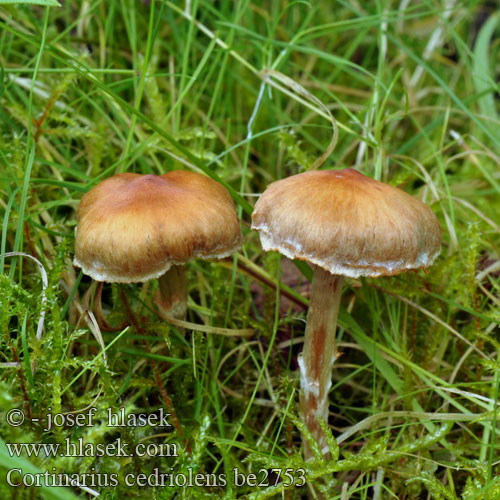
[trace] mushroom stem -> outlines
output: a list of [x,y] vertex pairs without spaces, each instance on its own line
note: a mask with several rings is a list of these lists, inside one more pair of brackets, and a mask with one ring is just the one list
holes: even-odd
[[[303,421],[311,434],[317,440],[325,458],[329,457],[326,437],[318,421],[318,417],[328,423],[328,394],[331,384],[333,364],[339,356],[336,347],[336,328],[341,294],[344,277],[339,275],[333,275],[319,267],[315,266],[311,291],[310,303],[308,311],[303,353],[299,356],[300,378],[301,391],[300,396],[300,408]],[[312,450],[304,438],[304,455],[306,459],[312,456]]]
[[185,265],[172,265],[170,269],[159,278],[159,292],[155,298],[155,302],[163,314],[174,318],[183,320],[186,318],[188,293],[187,288],[187,284],[186,269]]

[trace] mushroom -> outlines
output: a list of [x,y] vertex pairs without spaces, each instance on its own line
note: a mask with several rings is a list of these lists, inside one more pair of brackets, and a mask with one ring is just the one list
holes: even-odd
[[[373,277],[398,274],[410,269],[426,268],[431,265],[440,252],[441,230],[437,218],[427,205],[401,190],[370,178],[350,168],[342,170],[312,171],[300,174],[272,183],[259,198],[252,216],[252,229],[258,230],[264,251],[275,250],[292,259],[307,260],[314,270],[303,351],[299,357],[300,381],[300,411],[306,427],[318,443],[325,457],[329,456],[326,437],[318,419],[328,422],[328,393],[331,386],[332,367],[339,354],[336,348],[336,326],[344,276],[355,278],[362,276]],[[307,459],[313,454],[306,441],[303,450]]]
[[224,187],[206,176],[193,172],[177,170],[159,176],[130,173],[118,174],[101,182],[82,197],[77,214],[78,219],[76,235],[74,264],[97,281],[129,283],[138,282],[159,278],[159,297],[156,303],[165,314],[181,319],[185,317],[187,306],[187,288],[185,263],[195,258],[210,259],[219,259],[229,256],[241,246],[242,238],[233,200]]

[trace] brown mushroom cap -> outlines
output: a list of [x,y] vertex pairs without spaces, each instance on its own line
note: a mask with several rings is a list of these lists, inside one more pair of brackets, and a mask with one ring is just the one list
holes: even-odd
[[261,196],[252,215],[252,228],[259,231],[264,250],[276,250],[290,258],[306,260],[334,274],[352,277],[366,276],[395,275],[409,269],[423,268],[431,265],[440,252],[441,238],[441,228],[435,215],[427,205],[399,189],[367,177],[351,168],[342,170],[313,171],[300,174],[272,183]]
[[118,174],[100,183],[83,196],[78,209],[78,222],[76,235],[74,264],[82,268],[83,272],[98,281],[117,282],[140,282],[161,276],[174,264],[182,264],[195,258],[224,258],[236,251],[241,245],[242,237],[233,200],[224,187],[206,176],[197,173],[177,170],[160,176],[129,173]]

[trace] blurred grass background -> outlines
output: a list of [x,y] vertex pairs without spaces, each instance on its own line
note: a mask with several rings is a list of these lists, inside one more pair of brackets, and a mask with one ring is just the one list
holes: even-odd
[[[55,443],[82,438],[89,443],[110,443],[120,436],[132,445],[145,440],[179,445],[179,457],[31,457],[17,460],[2,449],[0,492],[5,499],[70,498],[68,490],[8,486],[4,475],[9,468],[84,474],[117,473],[121,483],[114,487],[72,487],[73,494],[85,498],[231,498],[446,499],[500,499],[498,425],[500,289],[500,252],[499,15],[496,1],[343,1],[223,0],[151,1],[88,0],[62,2],[62,6],[0,4],[0,156],[2,231],[1,241],[0,436],[6,442]],[[334,118],[339,140],[322,168],[354,167],[372,177],[397,186],[428,203],[441,221],[444,241],[441,257],[427,272],[409,273],[393,278],[348,280],[342,299],[339,336],[344,354],[335,367],[331,401],[332,461],[303,464],[300,447],[297,358],[303,335],[310,269],[262,251],[257,234],[248,227],[254,202],[270,182],[307,170],[330,144],[333,130],[328,111]],[[76,209],[82,194],[115,172],[162,173],[174,169],[193,169],[221,181],[232,193],[241,216],[245,245],[235,258],[216,263],[198,261],[189,265],[189,321],[201,326],[184,332],[158,318],[151,301],[157,283],[103,286],[103,314],[116,331],[106,331],[94,322],[95,286],[72,265]],[[8,426],[3,415],[15,407],[34,417],[92,407],[138,413],[167,408],[178,419],[173,430],[156,436],[152,428],[67,427],[44,433],[41,425]],[[150,473],[156,468],[169,473],[227,474],[224,487],[127,488],[122,482],[126,473]],[[235,487],[231,480],[234,467],[246,474],[272,468],[306,469],[307,486],[287,488],[272,475],[269,487]],[[20,251],[39,260],[47,276],[47,286],[35,262],[7,254]],[[44,310],[43,333],[37,335]]]

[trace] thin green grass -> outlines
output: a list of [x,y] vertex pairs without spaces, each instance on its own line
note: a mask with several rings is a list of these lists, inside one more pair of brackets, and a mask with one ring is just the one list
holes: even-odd
[[[498,440],[500,287],[500,152],[498,88],[498,15],[481,2],[463,2],[448,10],[434,2],[272,1],[210,2],[206,0],[137,2],[92,0],[48,8],[34,5],[0,5],[0,209],[2,216],[0,275],[0,496],[7,499],[60,498],[190,498],[300,499],[304,498],[493,500],[500,497]],[[311,269],[305,262],[290,264],[274,253],[263,253],[257,234],[248,228],[254,203],[269,183],[309,169],[332,141],[331,112],[338,127],[335,149],[321,168],[354,167],[424,200],[438,216],[443,229],[443,253],[428,272],[408,273],[397,277],[347,281],[342,301],[338,335],[344,353],[334,370],[330,399],[331,461],[303,461],[298,407],[299,381],[297,358],[302,346]],[[237,256],[226,261],[189,263],[189,322],[205,327],[255,331],[251,339],[182,330],[161,320],[151,302],[158,283],[104,286],[102,303],[106,320],[115,330],[92,333],[95,310],[90,280],[72,266],[76,209],[82,194],[115,172],[161,173],[175,169],[195,169],[222,183],[231,193],[242,221],[245,244]],[[11,457],[3,443],[63,443],[81,438],[87,443],[111,445],[119,436],[132,447],[142,442],[178,444],[179,456]],[[25,474],[49,471],[91,477],[116,475],[117,485],[75,485],[68,489],[8,485],[6,471],[20,467]],[[44,419],[47,413],[85,412],[97,408],[97,426],[59,427],[47,433],[34,421],[15,427],[5,422],[9,409]],[[171,412],[172,428],[108,428],[104,419],[107,408],[123,408],[129,413]],[[198,473],[218,480],[211,486],[126,486],[125,476],[151,475],[155,470],[180,476]],[[284,482],[235,486],[235,473],[263,475],[272,468],[291,471],[296,482],[304,472],[307,485],[285,487]],[[47,271],[46,306],[41,303],[39,272],[30,259],[5,258],[6,253],[20,251],[36,257]],[[42,340],[36,338],[37,322],[46,308]]]

